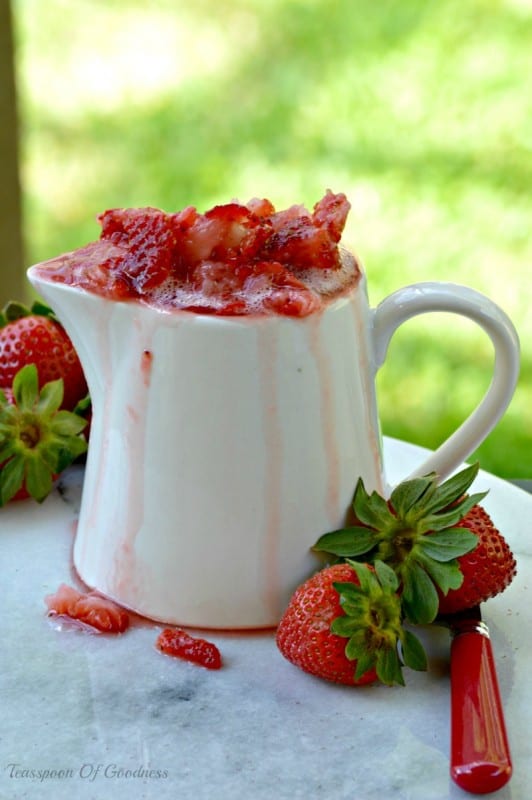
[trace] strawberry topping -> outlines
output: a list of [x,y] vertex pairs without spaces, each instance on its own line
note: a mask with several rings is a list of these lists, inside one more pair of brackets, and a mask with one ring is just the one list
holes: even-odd
[[[98,216],[102,229],[99,241],[41,265],[41,272],[52,280],[78,286],[116,300],[136,299],[163,308],[178,308],[204,313],[230,315],[274,313],[291,316],[306,316],[322,307],[324,297],[341,290],[347,282],[338,245],[350,207],[345,195],[328,191],[311,212],[300,205],[277,212],[268,200],[254,198],[246,205],[235,202],[215,206],[201,215],[193,206],[176,213],[167,213],[155,208],[111,209]],[[324,277],[328,282],[324,290]]]

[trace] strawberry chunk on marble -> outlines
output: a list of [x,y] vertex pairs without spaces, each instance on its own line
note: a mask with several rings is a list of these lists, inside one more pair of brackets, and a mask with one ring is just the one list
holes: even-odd
[[164,654],[182,659],[209,669],[220,669],[222,665],[222,660],[220,652],[216,645],[202,638],[194,637],[182,629],[176,629],[166,628],[161,633],[156,642],[157,649]]
[[110,600],[93,591],[86,593],[81,592],[66,584],[61,584],[55,593],[45,597],[45,602],[50,616],[61,615],[80,622],[98,631],[106,633],[122,633],[129,627],[129,616],[125,610]]

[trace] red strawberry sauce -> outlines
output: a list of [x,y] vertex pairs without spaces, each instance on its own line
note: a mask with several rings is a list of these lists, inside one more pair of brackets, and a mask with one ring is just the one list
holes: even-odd
[[165,310],[182,309],[207,314],[229,315],[268,314],[303,317],[320,309],[327,300],[352,283],[358,272],[356,266],[346,276],[338,246],[350,207],[345,195],[328,191],[310,212],[300,205],[278,212],[268,200],[253,199],[245,205],[235,202],[216,206],[203,214],[190,206],[177,213],[167,213],[152,207],[108,210],[98,216],[102,228],[100,239],[80,249],[40,264],[39,273],[46,279],[79,287],[114,300],[137,300]]

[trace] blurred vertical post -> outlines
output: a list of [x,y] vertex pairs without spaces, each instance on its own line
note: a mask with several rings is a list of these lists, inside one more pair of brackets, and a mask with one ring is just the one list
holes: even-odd
[[0,0],[0,307],[9,299],[23,300],[26,293],[23,265],[22,208],[19,169],[19,150],[14,48],[12,16],[10,0]]

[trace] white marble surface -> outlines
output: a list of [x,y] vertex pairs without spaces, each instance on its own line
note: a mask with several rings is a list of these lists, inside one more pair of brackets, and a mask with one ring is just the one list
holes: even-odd
[[[153,647],[159,626],[134,627],[118,638],[55,630],[46,618],[43,598],[63,581],[70,582],[70,552],[83,472],[75,469],[41,507],[29,501],[0,510],[0,569],[3,591],[3,645],[0,656],[1,725],[0,730],[0,800],[50,799],[106,800],[248,798],[255,800],[376,800],[443,800],[468,797],[448,777],[449,722],[448,633],[434,628],[424,636],[431,656],[429,673],[406,672],[407,688],[367,687],[361,690],[324,683],[299,671],[279,655],[271,632],[236,635],[213,633],[208,636],[220,646],[226,666],[216,673],[160,655]],[[505,594],[485,604],[484,615],[491,629],[514,763],[514,777],[497,795],[500,800],[524,800],[530,796],[532,764],[530,672],[532,668],[532,605],[530,601],[532,496],[482,472],[475,486],[491,490],[484,504],[508,539],[518,559],[518,576]],[[389,479],[396,481],[416,465],[422,451],[408,444],[385,440]]]

